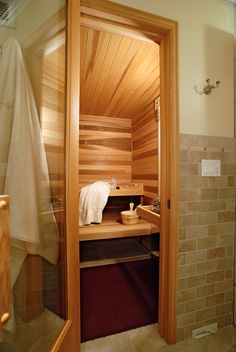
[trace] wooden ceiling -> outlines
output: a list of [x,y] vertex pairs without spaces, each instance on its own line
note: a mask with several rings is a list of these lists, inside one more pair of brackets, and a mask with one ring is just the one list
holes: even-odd
[[149,106],[154,103],[155,98],[159,95],[160,74],[159,61],[159,45],[153,43],[135,39],[122,35],[81,26],[81,91],[80,104],[81,114],[86,115],[126,118],[132,118],[136,117]]

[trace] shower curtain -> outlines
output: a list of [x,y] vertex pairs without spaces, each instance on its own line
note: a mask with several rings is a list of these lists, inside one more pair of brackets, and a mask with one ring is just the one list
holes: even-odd
[[27,253],[40,255],[55,265],[58,260],[58,232],[54,215],[52,210],[48,169],[38,116],[32,90],[25,66],[20,46],[15,38],[9,38],[2,46],[0,61],[0,180],[0,193],[10,195],[10,228],[12,263],[12,287],[15,282]]

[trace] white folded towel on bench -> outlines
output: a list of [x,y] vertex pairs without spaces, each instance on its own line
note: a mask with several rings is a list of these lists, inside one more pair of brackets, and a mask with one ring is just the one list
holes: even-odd
[[102,181],[98,181],[90,185],[83,187],[80,192],[79,203],[79,226],[88,225],[94,223],[102,223],[102,213],[105,206],[107,202],[110,190],[110,183]]

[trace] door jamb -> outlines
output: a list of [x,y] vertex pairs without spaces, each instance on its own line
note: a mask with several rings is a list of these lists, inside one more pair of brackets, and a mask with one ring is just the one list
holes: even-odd
[[143,35],[153,39],[160,45],[161,75],[161,152],[161,169],[160,173],[161,195],[160,266],[159,285],[159,314],[158,329],[161,336],[165,338],[167,342],[171,344],[176,342],[176,314],[177,288],[178,248],[179,208],[179,163],[178,159],[179,147],[179,128],[178,105],[178,23],[175,21],[105,0],[81,0],[81,19],[86,16],[93,21],[105,21],[106,23],[118,28],[125,27],[125,31],[141,32]]
[[78,153],[74,152],[78,150],[79,142],[79,79],[80,75],[79,64],[80,7],[79,0],[67,0],[67,21],[66,34],[67,38],[66,43],[66,129],[66,156],[65,160],[66,178],[65,186],[66,214],[66,299],[67,306],[66,319],[65,324],[52,347],[51,352],[62,352],[67,351],[76,352],[80,351],[80,311],[79,278],[79,256],[78,219],[78,184]]

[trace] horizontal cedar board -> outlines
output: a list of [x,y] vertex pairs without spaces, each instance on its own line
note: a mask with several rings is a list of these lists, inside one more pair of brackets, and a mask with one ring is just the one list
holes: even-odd
[[63,134],[62,135],[61,131],[54,131],[42,128],[43,137],[46,144],[53,144],[57,146],[61,146],[64,145]]
[[80,133],[79,166],[80,186],[101,180],[115,178],[119,182],[131,182],[131,121],[126,119],[102,117],[87,115],[89,116],[81,115],[80,118],[80,126],[82,126]]
[[145,180],[153,180],[157,179],[157,174],[137,174],[139,175],[134,175],[133,178],[135,180],[142,180],[140,179]]
[[89,126],[83,125],[81,123],[80,127],[80,131],[86,130],[87,131],[91,130],[92,131],[97,131],[102,132],[100,131],[109,132],[128,133],[130,133],[130,128],[126,128],[112,127],[107,127],[95,126],[87,125]]
[[[105,159],[103,160],[97,160],[94,162],[92,163],[95,165],[107,165],[105,164],[114,165],[126,165],[130,166],[130,161],[115,160]],[[80,158],[80,165],[87,165],[91,163],[91,161],[87,159],[88,160],[81,160]]]
[[[132,122],[132,127],[134,131],[136,131],[143,127],[143,125],[146,125],[149,121],[150,123],[150,117],[155,118],[156,114],[156,113],[154,110],[154,101],[151,101],[144,111],[139,112]],[[156,98],[158,95],[159,94],[156,94]]]
[[[145,180],[145,185],[148,186],[153,187],[157,187],[157,181],[159,180],[155,179],[153,180]],[[140,183],[142,183],[142,185],[144,180],[135,180],[135,182]]]
[[134,155],[133,156],[133,160],[137,160],[144,159],[149,157],[154,156],[156,157],[158,152],[157,149],[158,148],[155,148],[151,150],[150,151],[138,153]]
[[106,147],[113,150],[114,149],[118,150],[119,151],[131,151],[130,145],[131,141],[130,139],[128,140],[121,139],[117,140],[111,139],[111,138],[106,140],[102,139],[98,139],[90,140],[89,142],[84,140],[83,142],[81,139],[80,145],[80,149],[89,150],[93,150],[93,147],[99,146]]
[[[119,167],[116,165],[105,165],[107,166],[101,165],[92,165],[88,170],[87,164],[83,169],[81,165],[80,168],[80,174],[85,174],[89,172],[92,176],[92,174],[105,173],[103,174],[108,173],[112,174],[112,171],[114,174],[118,174],[124,172],[131,172],[131,165],[130,167],[119,165]],[[116,168],[115,170],[113,169]]]
[[[110,159],[111,161],[110,150],[108,154],[107,151],[107,149],[99,147],[94,150],[93,151],[92,155],[86,155],[84,152],[81,156],[80,154],[80,161],[87,161],[89,162],[95,159],[99,162],[98,158],[100,158],[102,152],[104,159],[105,159],[109,162]],[[130,152],[123,151],[125,152],[120,151],[118,155],[114,155],[113,153],[112,160],[114,162],[118,161],[116,162],[124,161],[125,165],[127,162],[130,163]],[[97,155],[97,159],[96,157]]]
[[122,175],[122,171],[124,170],[104,170],[104,168],[100,169],[102,170],[93,170],[89,169],[81,170],[80,168],[80,175],[102,175],[100,176],[105,175]]
[[[157,138],[157,130],[156,113],[154,109],[154,104],[150,104],[150,106],[146,109],[145,113],[137,117],[132,121],[133,133],[133,145],[132,143],[133,151],[133,162],[132,179],[143,183],[144,189],[144,199],[151,199],[156,197],[158,193],[158,154],[157,149],[158,145]],[[149,179],[156,183],[151,185],[150,184]]]
[[81,137],[80,142],[80,148],[86,149],[86,146],[103,146],[108,147],[111,149],[121,150],[126,151],[131,151],[131,139],[123,138],[109,138],[99,139],[95,138],[96,137],[95,135],[93,140],[91,139],[84,140]]
[[45,107],[50,108],[53,110],[59,111],[59,112],[63,113],[64,109],[65,102],[64,97],[64,92],[62,91],[63,92],[58,91],[57,87],[49,87],[45,81],[45,77],[44,80],[45,83],[43,88],[45,95],[42,100]]
[[[42,132],[48,165],[51,191],[53,197],[55,198],[64,199],[64,180],[65,176],[64,159],[65,148],[64,147],[65,139],[64,141],[65,125],[65,46],[63,45],[49,54],[43,57],[42,66],[42,81],[41,120]],[[59,225],[60,235],[63,239],[64,228]],[[61,215],[57,215],[57,221],[61,222]]]
[[139,168],[140,166],[140,168],[145,167],[146,169],[148,165],[155,168],[156,166],[156,164],[155,164],[157,160],[156,155],[155,155],[148,157],[144,158],[140,158],[134,159],[132,160],[135,160],[135,166]]
[[65,123],[65,117],[64,112],[61,112],[57,110],[51,109],[53,108],[48,108],[43,105],[42,107],[44,114],[48,114],[49,113],[48,119],[43,122],[46,124],[47,126],[47,124],[52,122],[56,123],[57,121],[58,125],[58,126],[66,124]]
[[[92,125],[96,124],[96,126],[101,126],[113,128],[113,127],[122,128],[126,128],[130,129],[131,127],[131,123],[129,120],[121,118],[116,117],[114,118],[109,117],[109,116],[89,115],[85,115],[81,114],[80,117],[80,124],[83,124],[84,119],[86,122],[84,125],[87,126],[94,126]],[[112,119],[112,124],[111,122]]]
[[64,114],[62,117],[60,123],[57,121],[58,117],[58,112],[57,115],[57,119],[51,119],[49,120],[51,113],[51,111],[46,112],[44,108],[44,113],[45,115],[49,115],[49,119],[48,117],[47,121],[44,121],[43,128],[46,129],[51,130],[55,130],[55,129],[62,134],[63,134],[64,126]]
[[145,194],[147,192],[155,194],[157,193],[157,184],[156,187],[149,186],[145,185],[144,188]]
[[[107,140],[115,138],[114,137],[114,133],[112,130],[111,132],[107,131],[97,131],[97,129],[96,128],[97,137],[99,140],[103,139],[103,138]],[[94,131],[90,130],[85,131],[83,130],[80,131],[80,136],[81,140],[84,140],[86,138],[87,140],[92,139],[94,139]],[[130,132],[128,133],[122,133],[114,131],[117,133],[117,139],[121,140],[125,140],[125,139],[129,140],[130,136]]]
[[159,230],[157,227],[149,223],[144,220],[140,219],[138,223],[133,225],[123,225],[121,222],[112,220],[103,221],[100,225],[92,225],[80,227],[79,231],[79,235],[80,241],[100,239],[113,238],[126,237],[146,235],[150,235],[152,233],[158,232]]
[[[150,115],[149,117],[149,121],[146,123],[145,124],[143,123],[141,128],[141,126],[137,129],[133,129],[134,136],[133,134],[133,136],[134,140],[138,140],[146,136],[148,132],[149,133],[156,132],[157,126],[155,129],[155,115]],[[145,130],[143,127],[143,126],[145,126]]]
[[64,146],[60,146],[47,143],[44,144],[46,152],[48,153],[63,154],[64,152]]
[[[139,165],[133,165],[133,173],[134,175],[139,174],[141,174],[146,175],[151,173],[154,174],[155,172],[156,176],[157,174],[158,169],[156,164],[150,165],[152,164],[146,164],[148,165],[142,164],[141,166]],[[157,175],[156,177],[157,179]]]
[[157,133],[156,131],[152,131],[150,132],[146,132],[142,137],[142,138],[136,140],[135,138],[133,142],[133,147],[134,149],[146,144],[146,143],[150,143],[151,138],[152,139],[156,139],[157,141]]

